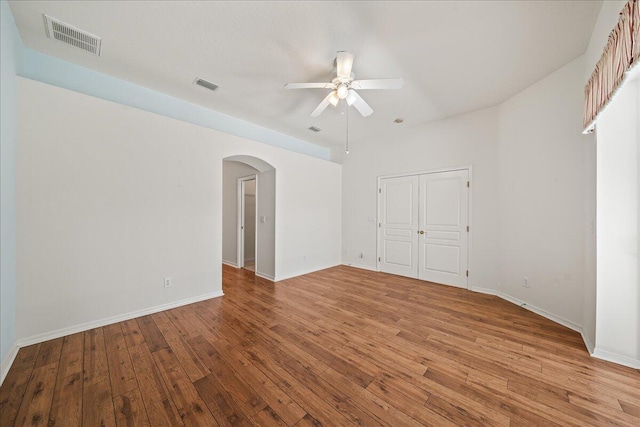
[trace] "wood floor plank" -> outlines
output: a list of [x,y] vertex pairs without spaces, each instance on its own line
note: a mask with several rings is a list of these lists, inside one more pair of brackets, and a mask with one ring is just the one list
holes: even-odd
[[[199,356],[211,367],[212,376],[224,387],[233,400],[246,416],[248,419],[264,408],[266,404],[258,393],[254,392],[252,388],[246,383],[243,378],[239,377],[219,353],[213,345],[200,336],[189,340],[189,342]],[[215,383],[210,380],[203,383]]]
[[141,344],[145,342],[144,337],[136,319],[131,319],[121,323],[121,324],[127,347],[134,347]]
[[53,396],[59,362],[51,362],[34,369],[30,381],[23,398],[23,402],[17,415],[14,426],[18,427],[25,426],[46,426],[48,422],[50,409]]
[[225,340],[220,340],[213,343],[211,343],[225,360],[262,398],[268,406],[268,413],[258,418],[263,420],[273,418],[270,414],[272,412],[276,414],[278,419],[282,419],[287,425],[293,425],[299,421],[306,413],[293,399],[283,391],[261,371],[250,362],[249,362],[245,356]]
[[118,396],[114,400],[114,405],[117,427],[152,427],[146,412],[139,389],[134,389]]
[[383,423],[389,426],[421,426],[422,424],[410,415],[401,411],[388,402],[372,393],[359,385],[354,383],[335,370],[328,368],[322,375],[323,378],[336,385],[347,394],[356,405],[366,408],[370,412]]
[[122,331],[121,325],[119,323],[110,325],[104,327],[104,335],[110,381],[113,395],[119,396],[138,387],[125,338]]
[[83,425],[86,426],[92,425],[99,426],[111,427],[115,426],[115,420],[113,402],[113,397],[110,380],[106,346],[104,336],[104,328],[95,328],[84,333],[83,388],[82,403]]
[[171,397],[175,404],[181,419],[185,426],[216,426],[217,424],[213,416],[205,404],[200,397],[194,385],[189,379],[170,349],[166,348],[162,348],[152,353],[154,359],[169,390],[171,390]]
[[[186,341],[184,337],[178,330],[168,316],[164,313],[155,313],[152,317],[168,343],[173,352],[192,382],[196,381],[211,373],[210,369],[205,365],[193,349]],[[193,329],[197,329],[197,325],[193,325]]]
[[141,396],[149,418],[150,424],[154,427],[183,426],[183,424],[177,409],[171,397],[171,393],[164,381],[159,370],[156,366],[151,353],[145,342],[129,349]]
[[307,352],[313,354],[321,359],[328,366],[330,366],[347,376],[361,386],[366,388],[373,378],[355,366],[340,358],[299,334],[293,332],[285,326],[279,324],[270,329]]
[[47,341],[46,341],[41,344],[40,351],[37,357],[34,368],[36,369],[51,363],[55,363],[59,362],[63,343],[63,338],[59,338]]
[[84,333],[79,333],[64,337],[60,361],[50,414],[49,415],[48,427],[60,426],[67,427],[77,427],[82,425],[83,364],[84,360]]
[[215,375],[211,374],[193,383],[202,398],[220,426],[252,426],[246,414],[237,402],[235,398],[229,393]]
[[282,420],[274,410],[267,406],[261,411],[252,417],[251,421],[252,425],[262,427],[286,427],[289,425],[295,425],[293,424],[288,424]]
[[83,393],[83,426],[116,427],[115,415],[110,381],[107,376],[105,380],[97,382],[93,381],[89,383],[85,381]]
[[338,426],[351,426],[355,425],[346,418],[326,399],[306,387],[287,371],[286,367],[290,360],[285,363],[281,363],[277,355],[273,355],[261,349],[250,349],[243,352],[251,362],[255,364],[276,384],[299,404],[307,413],[296,425],[302,422],[305,425],[312,420],[315,424],[327,427]]
[[619,401],[621,407],[624,412],[637,418],[640,419],[640,401],[635,404],[623,401]]
[[443,425],[508,426],[640,426],[640,371],[590,357],[578,333],[497,297],[403,277],[340,266],[273,284],[246,270],[223,266],[224,296],[22,348],[0,389],[0,426],[26,425],[69,426],[215,426],[248,425],[316,427]]
[[164,337],[151,317],[152,316],[144,316],[136,319],[140,330],[147,344],[150,351],[154,352],[159,350],[168,348],[168,345]]
[[83,373],[84,386],[109,380],[109,373],[103,328],[97,328],[85,332],[84,337]]
[[8,426],[12,425],[21,406],[25,392],[32,374],[34,366],[41,344],[37,344],[20,349],[13,364],[0,388],[0,426]]

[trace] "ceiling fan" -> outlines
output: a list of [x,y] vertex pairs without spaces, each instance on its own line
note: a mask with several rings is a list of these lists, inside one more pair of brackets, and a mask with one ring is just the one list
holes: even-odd
[[355,90],[384,89],[398,89],[402,87],[404,83],[401,78],[361,80],[354,80],[354,74],[352,70],[354,55],[343,51],[338,51],[336,59],[337,71],[337,75],[330,83],[290,83],[285,85],[285,89],[330,89],[332,90],[312,112],[310,117],[317,117],[327,108],[329,104],[336,106],[340,100],[345,100],[349,106],[353,105],[364,117],[371,115],[373,110]]

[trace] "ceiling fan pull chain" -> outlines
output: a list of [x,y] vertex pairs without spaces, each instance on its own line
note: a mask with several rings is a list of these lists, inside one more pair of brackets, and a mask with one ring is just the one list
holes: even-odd
[[349,152],[349,106],[345,101],[346,115],[346,153],[348,156]]

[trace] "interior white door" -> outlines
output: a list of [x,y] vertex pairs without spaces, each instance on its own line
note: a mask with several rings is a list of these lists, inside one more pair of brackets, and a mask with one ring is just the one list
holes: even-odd
[[380,252],[379,265],[380,271],[415,278],[419,275],[417,266],[418,258],[418,187],[419,181],[417,176],[411,176],[381,179],[380,195]]
[[468,216],[468,170],[452,171],[420,175],[419,182],[419,232],[419,254],[418,277],[423,280],[460,287],[467,288]]

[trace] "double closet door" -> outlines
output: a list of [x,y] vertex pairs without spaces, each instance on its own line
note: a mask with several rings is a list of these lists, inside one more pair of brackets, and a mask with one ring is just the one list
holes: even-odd
[[379,202],[379,259],[378,266],[380,271],[459,287],[467,288],[468,273],[467,269],[469,200],[469,170],[459,170],[380,179]]

